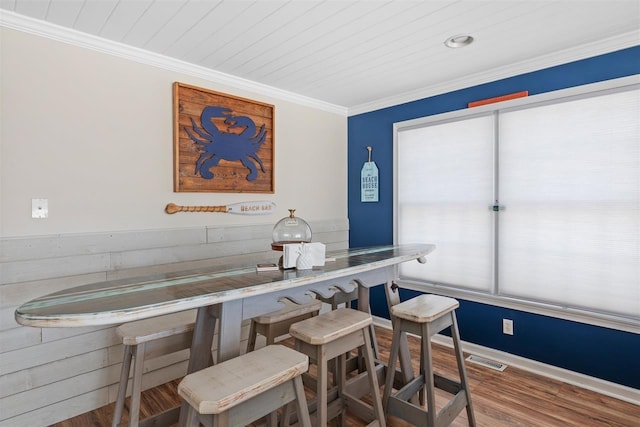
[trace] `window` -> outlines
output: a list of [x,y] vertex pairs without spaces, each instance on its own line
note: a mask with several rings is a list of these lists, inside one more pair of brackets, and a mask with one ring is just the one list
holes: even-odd
[[581,320],[597,317],[611,321],[630,324],[640,320],[640,117],[640,88],[621,78],[626,83],[620,87],[602,89],[600,84],[512,101],[396,124],[395,143],[396,178],[395,237],[397,243],[429,242],[438,246],[425,265],[406,263],[401,266],[400,276],[404,283],[420,289],[522,308],[519,304],[538,307],[544,314],[573,313]]
[[492,247],[493,233],[492,215],[487,208],[493,199],[493,152],[494,128],[492,115],[419,128],[403,132],[399,136],[397,160],[398,182],[397,201],[398,205],[397,226],[398,243],[428,242],[437,244],[437,250],[429,256],[428,277],[420,277],[426,270],[413,263],[407,263],[404,273],[410,277],[425,278],[438,283],[458,286],[487,292],[492,289],[493,277]]

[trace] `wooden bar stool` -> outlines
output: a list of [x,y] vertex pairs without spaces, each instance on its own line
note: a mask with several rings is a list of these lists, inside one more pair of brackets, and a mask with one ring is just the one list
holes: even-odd
[[[295,339],[295,348],[309,356],[317,364],[317,377],[315,425],[325,427],[328,420],[340,415],[342,426],[346,423],[346,408],[351,409],[356,415],[369,421],[377,420],[377,425],[384,427],[385,421],[379,389],[369,329],[372,322],[371,314],[348,308],[340,308],[294,324],[290,327],[290,333]],[[360,349],[364,355],[367,370],[347,382],[345,364],[345,354],[352,349]],[[330,394],[338,398],[328,404],[328,361],[338,357],[337,394],[332,390]],[[361,400],[362,395],[370,393],[373,403],[373,407]],[[367,376],[368,384],[363,387],[362,382]]]
[[[352,303],[358,300],[358,289],[356,282],[352,290],[347,286],[339,285],[335,285],[332,287],[335,292],[331,295],[325,295],[324,293],[317,291],[313,291],[316,295],[317,299],[325,303],[330,305],[332,310],[335,310],[341,307],[350,308]],[[364,369],[362,359],[356,355],[347,354],[347,372],[351,372],[355,370],[363,371]],[[371,328],[371,338],[374,352],[374,356],[377,360],[379,354],[378,350],[377,341],[375,337],[375,331],[372,323]]]
[[219,426],[244,426],[271,413],[271,422],[275,420],[277,409],[293,401],[297,404],[298,417],[304,427],[311,426],[301,375],[308,370],[308,356],[281,345],[271,345],[223,362],[211,367],[187,375],[178,385],[178,394],[190,405],[186,425],[193,426],[196,420],[208,427]]
[[278,311],[255,317],[251,321],[250,330],[247,347],[247,352],[255,350],[256,340],[258,333],[266,337],[266,345],[274,344],[276,338],[289,334],[289,329],[292,324],[317,315],[322,307],[322,301],[314,300],[305,304],[286,303],[285,307]]
[[181,312],[122,324],[115,330],[121,338],[124,345],[124,355],[114,415],[112,422],[112,427],[118,426],[122,418],[132,358],[134,363],[132,383],[131,400],[129,411],[129,426],[137,426],[139,421],[140,401],[142,389],[142,376],[145,359],[151,359],[159,356],[173,353],[191,347],[196,314],[194,310]]
[[[430,427],[450,425],[465,406],[470,426],[475,426],[475,420],[460,341],[455,311],[459,304],[456,299],[435,295],[421,295],[390,307],[393,326],[393,335],[383,399],[387,414],[396,416],[416,426],[425,426]],[[422,341],[419,375],[411,380],[395,393],[391,395],[395,374],[395,370],[400,344],[406,333],[418,334]],[[459,373],[460,381],[455,381],[433,372],[431,349],[431,336],[451,326],[452,335]],[[438,412],[435,406],[435,387],[455,396]],[[415,405],[409,401],[417,392],[420,396],[420,401],[424,406],[424,397],[426,392],[427,409]]]

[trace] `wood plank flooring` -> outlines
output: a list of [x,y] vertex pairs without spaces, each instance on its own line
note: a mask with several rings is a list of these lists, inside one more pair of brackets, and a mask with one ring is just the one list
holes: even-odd
[[[603,426],[628,427],[640,427],[640,407],[562,382],[530,373],[510,366],[503,373],[472,363],[466,363],[477,425],[484,427],[509,427],[518,426],[541,427],[599,427]],[[176,391],[179,379],[144,392],[142,398],[142,418],[180,403]],[[53,425],[59,427],[110,426],[115,405],[111,404]],[[457,378],[457,370],[452,350],[433,343],[434,351],[433,364],[436,371],[452,378]],[[387,361],[390,346],[391,334],[389,330],[376,327],[381,359]],[[451,426],[468,426],[464,409]],[[412,354],[419,354],[418,340],[409,336],[409,342]],[[392,417],[388,421],[389,427],[405,427],[410,425]],[[350,416],[347,423],[348,427],[365,426],[363,422]],[[438,393],[437,405],[444,405],[448,399],[448,395]],[[291,346],[291,339],[283,342]],[[414,359],[414,370],[419,366]]]

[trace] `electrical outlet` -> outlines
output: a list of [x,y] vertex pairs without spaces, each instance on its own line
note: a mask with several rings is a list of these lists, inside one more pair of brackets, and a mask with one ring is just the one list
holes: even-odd
[[48,199],[32,199],[32,218],[43,219],[48,218]]
[[503,334],[512,335],[514,335],[513,322],[513,320],[509,319],[503,319]]

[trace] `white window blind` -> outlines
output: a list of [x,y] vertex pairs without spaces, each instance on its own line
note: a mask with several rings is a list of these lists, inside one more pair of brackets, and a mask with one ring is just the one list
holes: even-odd
[[429,262],[424,266],[408,263],[402,264],[402,275],[408,278],[424,279],[439,283],[455,284],[474,289],[489,291],[493,283],[492,260],[493,219],[488,207],[493,197],[493,157],[494,126],[492,115],[404,131],[398,134],[397,173],[397,242],[402,243],[427,242],[436,244],[438,249],[429,256]]
[[507,208],[500,214],[499,269],[500,293],[544,301],[564,302],[572,306],[640,317],[640,141],[640,98],[637,90],[583,99],[505,113],[500,117],[500,201]]
[[[467,292],[569,310],[628,319],[640,320],[640,89],[636,88],[597,93],[536,103],[523,100],[519,107],[501,111],[498,106],[479,116],[465,113],[399,128],[396,135],[396,243],[429,242],[438,246],[425,265],[406,263],[401,266],[401,278],[410,282]],[[488,209],[495,199],[505,209],[495,212]]]

